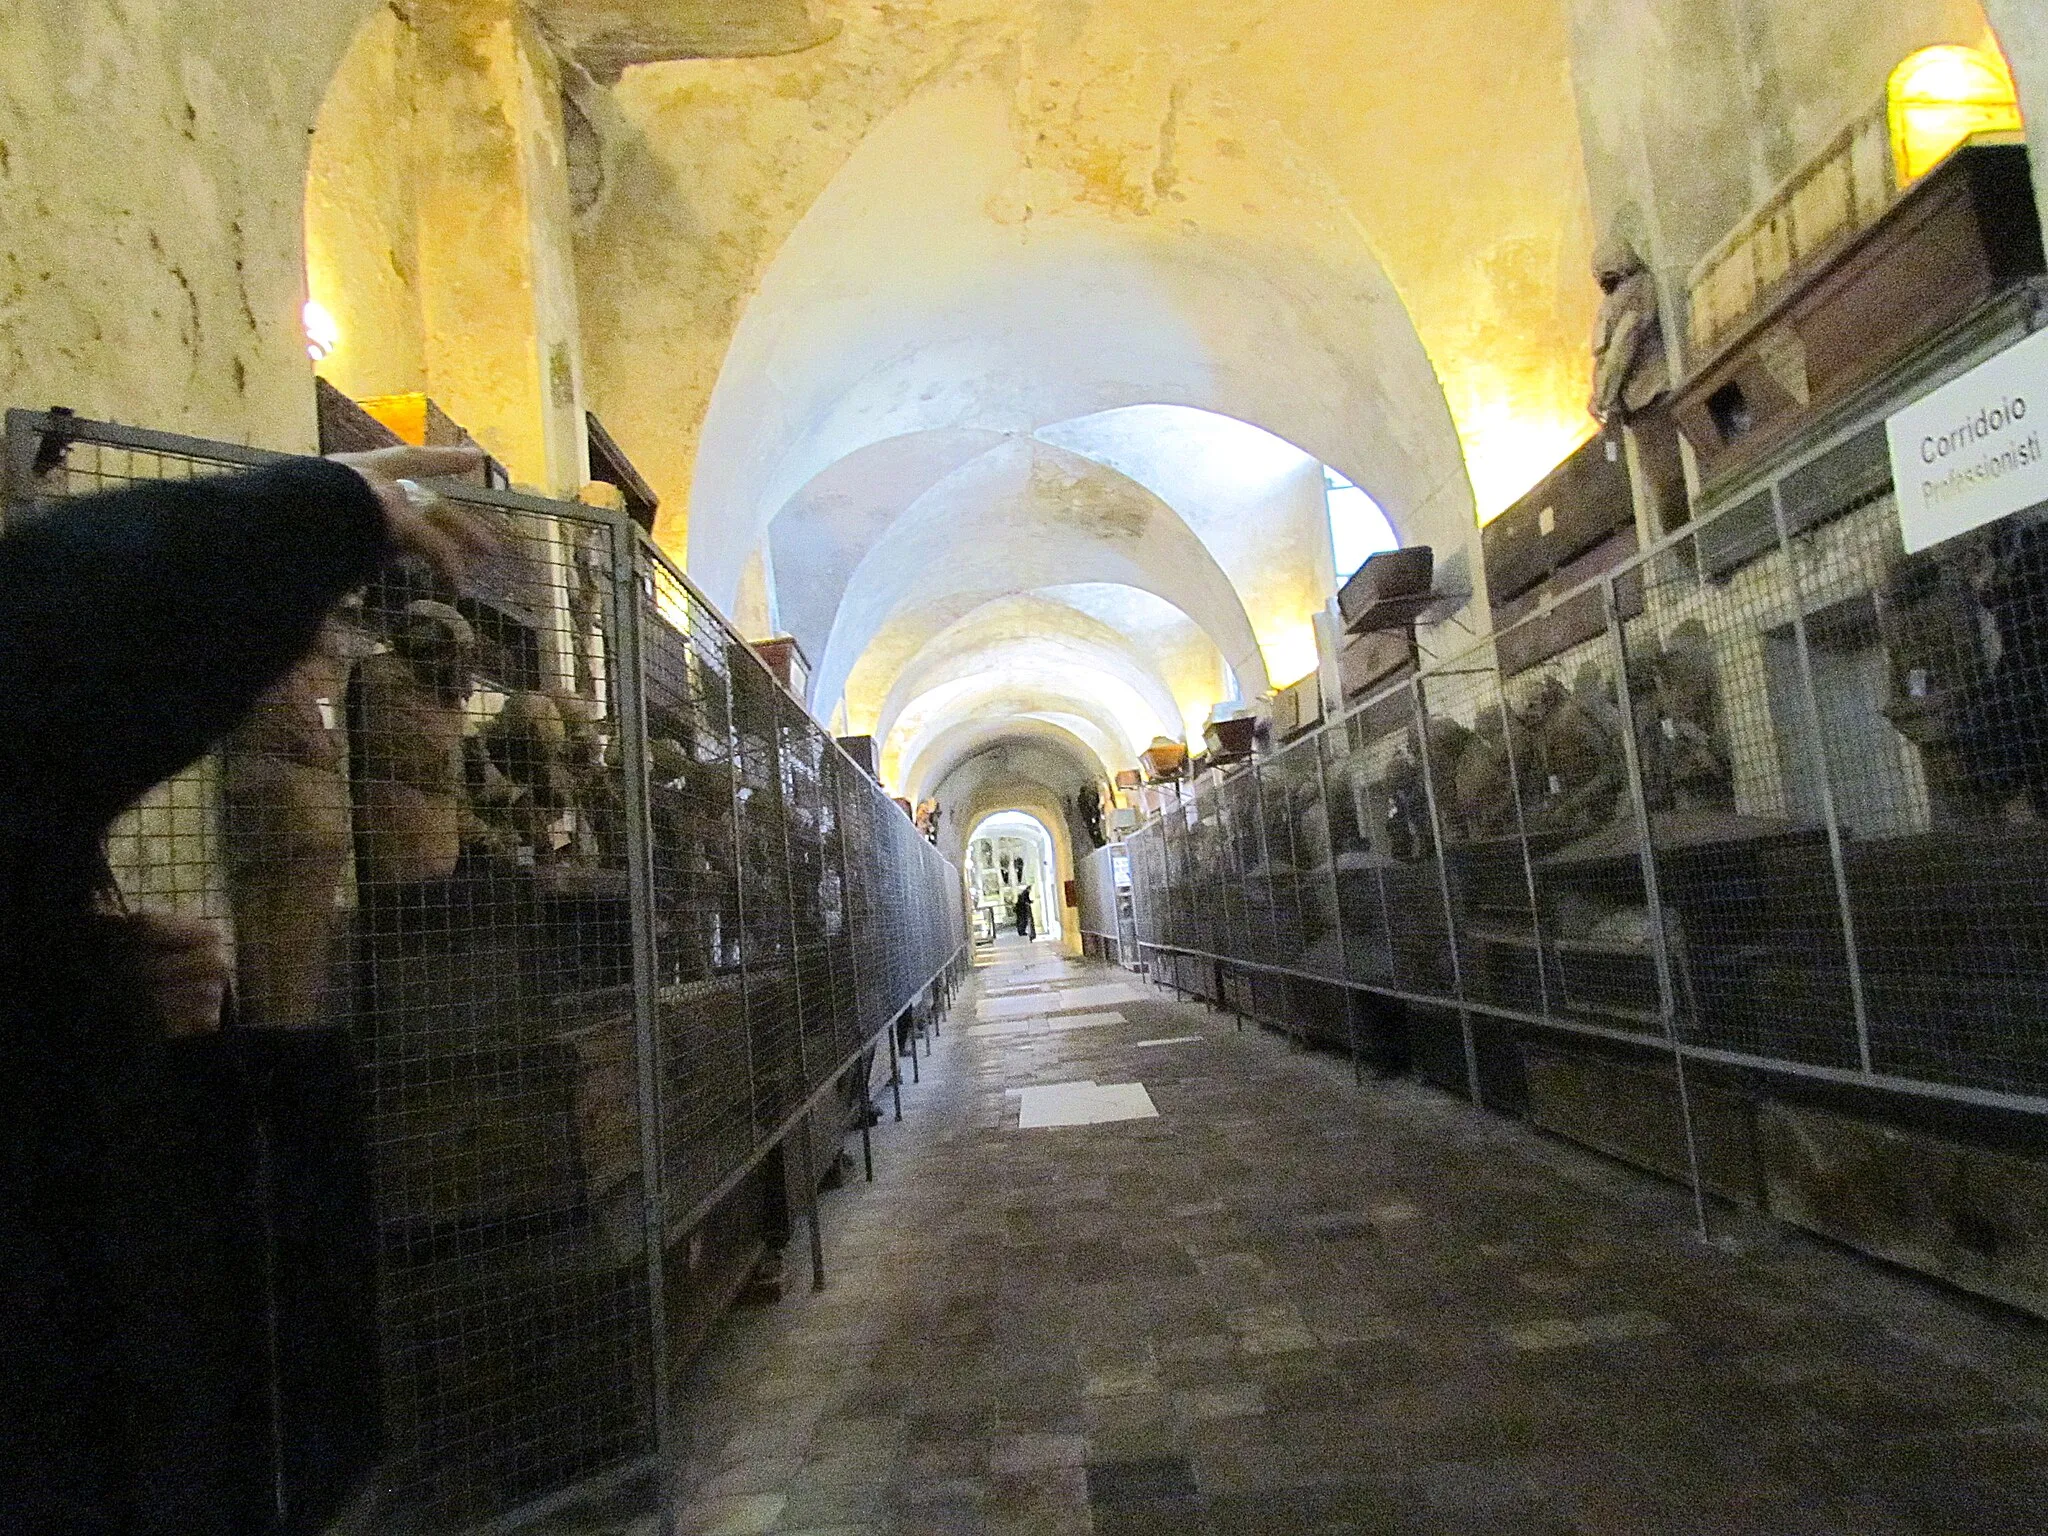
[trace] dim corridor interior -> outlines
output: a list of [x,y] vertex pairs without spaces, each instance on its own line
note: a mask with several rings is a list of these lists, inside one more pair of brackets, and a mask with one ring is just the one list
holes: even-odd
[[[1349,1063],[1150,987],[1141,977],[1013,940],[982,956],[903,1103],[875,1132],[875,1183],[853,1176],[822,1202],[828,1288],[731,1314],[688,1379],[673,1465],[683,1533],[914,1536],[966,1533],[1554,1533],[1586,1536],[2020,1533],[2048,1528],[2048,1330],[1771,1225],[1722,1213],[1714,1246],[1690,1237],[1683,1192],[1407,1081],[1353,1081]],[[1157,1117],[1020,1131],[1020,1089],[1083,1082],[1144,1085]]]

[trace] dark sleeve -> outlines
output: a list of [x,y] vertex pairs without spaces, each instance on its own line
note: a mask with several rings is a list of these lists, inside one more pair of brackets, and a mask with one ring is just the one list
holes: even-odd
[[295,460],[251,473],[193,481],[155,482],[71,502],[0,540],[0,794],[107,819],[157,782],[188,765],[237,724],[260,696],[311,648],[323,616],[340,597],[375,574],[387,554],[381,506],[355,471],[319,460]]

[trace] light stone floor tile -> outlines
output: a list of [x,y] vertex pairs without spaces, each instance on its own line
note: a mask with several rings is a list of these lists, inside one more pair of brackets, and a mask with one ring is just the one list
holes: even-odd
[[1027,1087],[1020,1092],[1018,1129],[1068,1128],[1158,1117],[1158,1109],[1142,1083],[1098,1084],[1090,1080]]

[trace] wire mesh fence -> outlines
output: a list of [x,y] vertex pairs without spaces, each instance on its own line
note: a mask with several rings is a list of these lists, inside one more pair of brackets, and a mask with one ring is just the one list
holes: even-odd
[[[412,564],[394,565],[332,614],[316,647],[219,750],[126,813],[108,840],[113,875],[126,901],[223,920],[235,943],[234,1034],[254,1060],[265,1156],[252,1172],[270,1241],[260,1305],[279,1343],[272,1382],[279,1490],[299,1525],[350,1500],[376,1530],[443,1531],[506,1523],[584,1480],[644,1462],[659,1446],[671,1349],[664,1331],[663,1260],[897,1017],[965,960],[959,878],[674,568],[619,514],[478,486],[445,486],[503,528],[504,552],[460,591]],[[259,467],[277,456],[68,418],[10,412],[7,475],[10,523],[96,490]]]
[[1248,765],[1173,787],[1169,807],[1126,838],[1144,956],[1194,953],[1253,974],[1343,983],[1463,1017],[1467,1078],[1477,1091],[1474,1015],[1644,1043],[1684,1061],[1707,1060],[2038,1111],[2048,1104],[2048,688],[2048,507],[1907,556],[1889,490],[1865,482],[1814,489],[1795,471],[1747,503],[1683,529],[1607,576],[1374,696]]

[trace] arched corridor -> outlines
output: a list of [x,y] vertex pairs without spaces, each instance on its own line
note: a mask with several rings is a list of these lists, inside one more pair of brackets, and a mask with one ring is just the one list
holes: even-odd
[[0,1052],[0,1276],[0,1363],[41,1393],[0,1393],[0,1536],[1047,1536],[1051,1535],[2048,1536],[2048,151],[2048,2],[2012,0],[271,0],[10,0],[0,51]]

